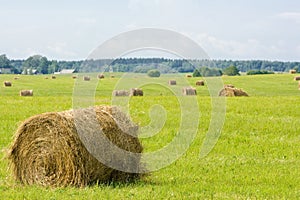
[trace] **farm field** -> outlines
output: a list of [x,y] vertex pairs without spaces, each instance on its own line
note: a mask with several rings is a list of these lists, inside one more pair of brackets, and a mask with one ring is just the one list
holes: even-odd
[[[15,75],[0,75],[0,125],[0,146],[2,159],[0,163],[0,199],[249,199],[300,199],[300,125],[300,90],[298,90],[298,82],[293,80],[294,75],[288,74],[222,77],[224,84],[232,84],[248,93],[250,97],[226,97],[226,113],[225,122],[218,141],[213,150],[204,159],[199,157],[201,148],[210,124],[211,116],[211,99],[207,86],[197,88],[197,95],[196,99],[199,107],[189,112],[199,112],[200,116],[197,134],[193,142],[185,154],[169,166],[154,172],[141,180],[133,183],[121,183],[101,184],[83,188],[45,188],[37,186],[23,186],[14,181],[8,168],[8,161],[4,158],[6,149],[12,141],[14,133],[21,122],[31,116],[45,112],[69,110],[73,105],[73,91],[76,80],[72,79],[70,75],[57,75],[57,79],[45,79],[45,75],[28,76],[22,75],[18,80],[14,80]],[[177,133],[180,122],[180,107],[177,99],[168,88],[158,84],[151,84],[151,78],[145,78],[149,84],[142,87],[144,91],[145,97],[131,97],[129,102],[130,114],[133,121],[143,126],[150,123],[149,110],[152,106],[157,104],[165,108],[167,115],[166,121],[160,132],[153,137],[141,140],[146,152],[154,151],[168,144]],[[122,79],[122,74],[114,74],[116,78],[107,78],[100,80],[95,91],[95,105],[110,104],[113,100],[111,93]],[[19,91],[23,89],[33,89],[34,97],[19,97]],[[183,78],[193,86],[199,78]],[[165,81],[172,79],[172,75],[165,75],[157,79]],[[12,81],[12,87],[3,87],[3,81]],[[97,74],[90,74],[92,81],[96,81]],[[179,76],[184,77],[184,73]]]

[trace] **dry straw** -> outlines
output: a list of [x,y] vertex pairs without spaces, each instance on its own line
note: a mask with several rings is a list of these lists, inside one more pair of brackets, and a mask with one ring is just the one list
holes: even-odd
[[19,94],[21,95],[19,96],[33,96],[33,90],[21,90]]
[[240,96],[249,96],[246,92],[241,89],[235,88],[233,85],[229,84],[227,85],[225,85],[223,89],[219,92],[219,96],[231,97]]
[[289,73],[292,74],[296,74],[298,72],[295,70],[289,70]]
[[[15,139],[8,154],[11,164],[11,168],[16,179],[23,184],[49,186],[59,187],[64,186],[76,186],[81,187],[96,183],[115,181],[127,181],[134,180],[142,176],[139,174],[123,172],[111,168],[103,164],[90,154],[80,139],[76,128],[81,127],[87,127],[83,137],[89,137],[93,136],[93,130],[88,129],[92,126],[90,116],[96,116],[96,120],[99,124],[104,135],[109,140],[118,147],[129,152],[137,153],[141,153],[143,149],[141,144],[136,136],[138,127],[130,121],[128,117],[115,107],[103,106],[98,106],[93,108],[81,109],[74,111],[56,112],[46,113],[34,116],[23,122],[19,127],[15,135]],[[101,152],[97,152],[99,155],[108,157],[117,162],[122,160],[133,170],[137,170],[141,168],[140,161],[140,156],[136,156],[124,161],[124,157],[112,151],[105,151],[104,146],[100,141],[99,145],[103,147]],[[73,119],[75,114],[80,114],[80,120],[76,122],[76,127]],[[125,132],[130,130],[130,135]],[[89,141],[94,141],[91,137]]]
[[202,80],[196,82],[196,86],[204,86],[205,84],[206,83]]
[[169,85],[176,85],[176,83],[177,85],[176,80],[169,80]]
[[298,76],[294,77],[295,82],[296,81],[299,81],[300,80],[300,76]]
[[191,96],[196,95],[197,95],[196,89],[192,87],[186,87],[182,89],[183,95]]
[[114,90],[112,93],[113,96],[129,96],[129,91],[125,90]]
[[130,96],[143,96],[143,90],[139,88],[131,88],[130,92]]
[[12,83],[8,81],[4,81],[4,86],[7,87],[11,87],[12,85]]
[[105,78],[104,74],[98,74],[98,79],[104,79]]

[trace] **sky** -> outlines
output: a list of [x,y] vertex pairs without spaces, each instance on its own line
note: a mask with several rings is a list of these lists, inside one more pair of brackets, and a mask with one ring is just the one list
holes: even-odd
[[69,0],[28,0],[24,1],[18,0],[0,0],[0,54],[6,54],[9,59],[25,59],[32,55],[39,54],[45,56],[50,60],[79,60],[87,58],[91,52],[104,42],[121,33],[142,28],[155,28],[171,30],[184,35],[199,44],[211,59],[251,60],[255,59],[287,61],[300,61],[300,0],[294,0],[196,0],[112,0],[108,1],[98,0],[73,1]]

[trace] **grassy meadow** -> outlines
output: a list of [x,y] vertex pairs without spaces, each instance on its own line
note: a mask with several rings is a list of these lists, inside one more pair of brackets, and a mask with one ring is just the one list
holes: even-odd
[[[197,98],[198,108],[189,112],[200,112],[199,126],[197,127],[197,134],[186,153],[169,166],[154,172],[143,179],[133,183],[124,184],[120,183],[101,184],[83,188],[45,188],[37,186],[26,186],[19,184],[14,181],[8,168],[8,162],[5,158],[0,161],[0,199],[300,199],[300,93],[297,82],[292,79],[296,75],[286,74],[269,75],[222,77],[224,84],[232,84],[248,93],[250,97],[232,97],[226,98],[226,109],[225,122],[218,141],[212,151],[206,157],[199,159],[200,151],[211,121],[212,109],[211,99],[207,86],[197,88]],[[12,141],[14,133],[21,122],[31,116],[45,112],[69,110],[73,108],[73,90],[77,80],[72,79],[70,75],[57,75],[57,79],[46,79],[44,75],[29,76],[21,75],[18,80],[14,80],[15,75],[0,75],[0,147],[1,151],[0,156],[4,158],[6,149]],[[145,97],[131,97],[129,101],[129,109],[132,120],[144,127],[151,122],[149,112],[154,104],[165,108],[166,120],[159,132],[154,137],[141,139],[146,152],[152,152],[165,146],[177,135],[181,118],[180,102],[167,87],[157,84],[149,84],[142,86]],[[116,78],[107,78],[100,80],[95,91],[95,105],[110,104],[114,100],[111,95],[116,85],[122,85],[122,74],[114,74]],[[34,97],[20,97],[18,92],[23,89],[34,89]],[[151,82],[151,78],[139,79],[134,75],[127,80],[134,83]],[[199,78],[186,78],[181,74],[181,79],[186,79],[193,87]],[[157,79],[165,81],[172,79],[172,75],[165,75]],[[12,87],[3,87],[3,81],[12,81]],[[90,74],[92,81],[98,81],[95,74]],[[184,86],[185,82],[179,82],[179,87]]]

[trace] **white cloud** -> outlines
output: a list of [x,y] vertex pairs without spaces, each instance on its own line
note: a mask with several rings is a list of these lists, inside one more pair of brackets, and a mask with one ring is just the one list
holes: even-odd
[[93,25],[97,23],[97,20],[95,18],[85,17],[81,17],[83,18],[78,18],[77,21],[78,22],[81,24],[86,25]]
[[58,55],[58,57],[75,57],[77,54],[76,53],[69,50],[68,49],[67,44],[63,42],[56,42],[58,43],[49,44],[47,47],[47,51],[48,49],[51,53],[51,54],[55,53],[54,54]]
[[277,15],[277,16],[282,19],[293,21],[297,23],[300,23],[300,12],[284,12]]

